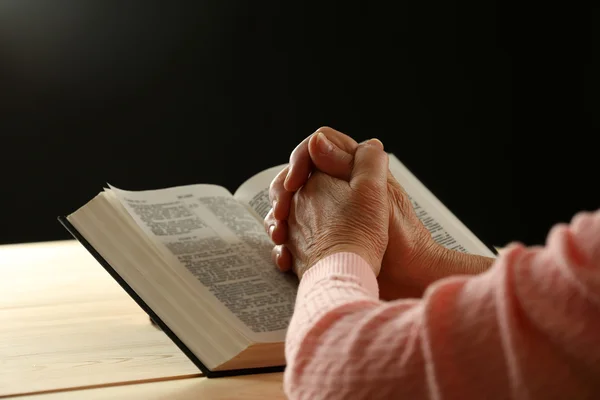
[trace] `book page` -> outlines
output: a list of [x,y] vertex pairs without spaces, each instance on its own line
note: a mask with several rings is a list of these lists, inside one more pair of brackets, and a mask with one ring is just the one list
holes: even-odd
[[238,188],[234,194],[234,198],[249,209],[258,220],[262,222],[271,208],[271,204],[269,200],[269,189],[271,182],[288,164],[283,164],[268,169],[261,172],[248,179]]
[[298,284],[297,279],[289,274],[281,274],[272,264],[270,256],[272,244],[261,223],[225,189],[214,185],[194,185],[159,190],[134,192],[121,190],[111,186],[111,190],[140,227],[173,262],[173,271],[181,276],[183,282],[196,282],[230,313],[229,318],[242,328],[244,335],[255,341],[282,341],[292,315]]
[[495,257],[494,253],[479,239],[449,210],[392,154],[389,154],[391,173],[403,187],[409,196],[416,213],[420,220],[430,232],[434,240],[447,248],[458,251],[490,257]]

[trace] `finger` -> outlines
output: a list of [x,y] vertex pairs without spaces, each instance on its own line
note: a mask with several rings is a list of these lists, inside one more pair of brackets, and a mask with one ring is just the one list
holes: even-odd
[[287,225],[287,221],[279,221],[275,219],[273,208],[267,214],[263,222],[265,230],[273,242],[277,245],[285,243],[287,240],[288,229]]
[[273,214],[273,209],[271,208],[265,217],[263,221],[263,225],[265,230],[269,236],[270,238],[271,236],[271,231],[274,226],[276,222],[276,221]]
[[292,260],[293,261],[291,253],[287,247],[286,246],[282,246],[281,248],[280,255],[277,261],[277,264],[280,270],[286,272],[292,270],[293,266]]
[[349,181],[352,170],[354,156],[354,152],[350,153],[341,149],[329,140],[321,131],[310,138],[308,148],[311,160],[316,168],[328,175],[342,180]]
[[381,187],[386,187],[389,165],[387,153],[384,150],[383,145],[378,139],[372,139],[359,145],[354,158],[354,163],[350,181],[350,185],[354,187],[366,183],[370,185],[376,184]]
[[276,221],[273,228],[270,232],[270,237],[274,244],[279,245],[284,244],[287,240],[288,232],[288,228],[287,223],[284,219],[283,221]]
[[289,168],[286,167],[277,175],[271,183],[269,189],[269,198],[272,204],[275,219],[281,220],[285,220],[288,216],[293,193],[288,191],[284,187],[284,182],[288,174]]
[[280,171],[272,181],[269,187],[269,199],[271,203],[277,198],[280,192],[285,190],[283,186],[283,183],[288,175],[289,167],[285,167],[282,171]]
[[352,138],[340,132],[328,127],[322,127],[313,134],[304,140],[295,148],[290,157],[289,167],[290,169],[287,178],[284,183],[284,187],[291,192],[296,191],[305,184],[314,166],[309,151],[309,142],[312,136],[319,132],[323,133],[327,138],[330,141],[340,149],[353,155],[358,144]]
[[280,255],[281,251],[281,246],[274,246],[271,251],[271,258],[274,265],[278,268],[279,268],[278,263],[278,259]]
[[286,272],[292,269],[292,259],[290,251],[286,247],[282,245],[274,246],[274,247],[271,253],[272,258],[273,262],[281,272]]

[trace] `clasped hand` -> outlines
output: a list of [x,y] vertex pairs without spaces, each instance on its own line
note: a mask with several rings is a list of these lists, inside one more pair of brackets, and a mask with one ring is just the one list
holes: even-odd
[[429,284],[440,278],[457,273],[477,273],[488,268],[491,260],[466,258],[448,250],[434,242],[430,234],[417,217],[407,194],[389,171],[387,156],[380,141],[375,139],[359,144],[347,135],[329,128],[321,128],[296,147],[290,157],[290,163],[271,183],[269,195],[273,206],[265,219],[265,228],[275,244],[272,254],[274,262],[281,271],[293,270],[301,279],[308,269],[327,256],[339,252],[354,252],[368,262],[377,276],[381,299],[391,300],[403,297],[419,297]]
[[295,273],[301,278],[306,270],[328,255],[340,252],[350,252],[358,254],[367,261],[377,276],[388,242],[388,208],[386,183],[388,166],[388,157],[379,141],[373,140],[357,147],[353,165],[347,181],[333,177],[319,171],[314,172],[303,187],[292,198],[286,213],[287,221],[273,222],[273,211],[267,219],[266,227],[272,238],[276,238],[277,243],[285,243],[285,248],[277,248],[274,253],[275,261],[283,270],[292,266]]

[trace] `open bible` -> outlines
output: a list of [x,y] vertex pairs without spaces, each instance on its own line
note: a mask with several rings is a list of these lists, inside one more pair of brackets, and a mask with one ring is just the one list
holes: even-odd
[[[271,207],[268,194],[270,182],[285,165],[281,165],[261,172],[244,182],[233,194],[221,186],[201,184],[143,191],[127,191],[110,186],[74,212],[58,219],[195,364],[208,377],[279,371],[285,368],[284,345],[286,330],[292,315],[298,284],[296,276],[279,272],[272,263],[270,254],[272,243],[264,230],[262,221]],[[395,156],[390,155],[390,170],[407,192],[420,219],[438,242],[451,249],[494,257],[495,251],[483,243],[442,204]]]

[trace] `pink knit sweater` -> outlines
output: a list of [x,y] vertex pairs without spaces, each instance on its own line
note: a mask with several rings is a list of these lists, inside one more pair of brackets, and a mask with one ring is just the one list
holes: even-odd
[[286,343],[287,366],[284,382],[285,393],[292,399],[573,399],[600,398],[600,211],[577,215],[569,225],[558,225],[550,233],[545,247],[526,248],[515,243],[500,255],[490,270],[478,276],[459,276],[438,281],[428,288],[423,298],[383,302],[379,300],[376,277],[363,259],[352,253],[337,253],[321,261],[306,273],[300,284],[295,311],[288,332]]

